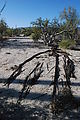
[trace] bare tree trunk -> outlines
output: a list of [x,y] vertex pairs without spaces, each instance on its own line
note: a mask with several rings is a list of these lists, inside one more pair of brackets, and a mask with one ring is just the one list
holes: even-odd
[[56,95],[56,91],[58,88],[58,84],[59,72],[59,56],[60,55],[56,54],[56,59],[55,72],[54,80],[53,91],[53,95],[52,93],[53,100]]

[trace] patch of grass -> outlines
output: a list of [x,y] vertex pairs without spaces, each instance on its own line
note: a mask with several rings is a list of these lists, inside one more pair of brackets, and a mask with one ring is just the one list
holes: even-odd
[[59,44],[59,46],[60,48],[69,49],[75,46],[76,45],[76,41],[68,39],[64,40],[62,40]]

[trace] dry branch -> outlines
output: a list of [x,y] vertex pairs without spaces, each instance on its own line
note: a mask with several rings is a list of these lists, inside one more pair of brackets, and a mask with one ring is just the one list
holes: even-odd
[[[53,82],[49,85],[53,85],[52,103],[52,109],[56,114],[59,111],[64,110],[62,109],[66,108],[66,105],[70,103],[72,105],[73,100],[72,102],[73,97],[72,92],[70,88],[70,78],[72,77],[76,78],[74,74],[75,66],[73,61],[68,57],[71,55],[66,52],[60,49],[56,49],[53,47],[49,50],[47,50],[43,52],[38,52],[40,53],[35,54],[31,57],[26,60],[18,66],[18,67],[11,75],[7,80],[5,84],[6,85],[7,83],[8,87],[16,78],[17,77],[21,74],[22,71],[23,73],[22,69],[27,62],[29,62],[35,58],[39,55],[46,53],[51,53],[50,55],[55,57],[56,58],[55,69],[54,81],[51,81]],[[24,81],[22,90],[21,90],[17,103],[20,103],[22,99],[24,99],[30,92],[32,88],[36,83],[43,71],[42,69],[43,63],[42,64],[38,62],[34,69],[29,73]],[[59,79],[60,81],[59,77],[60,73],[59,75],[60,70],[59,65],[59,57],[60,55],[64,56],[64,68],[66,80],[66,86],[67,86],[69,87],[64,87],[63,83],[63,79],[61,77],[62,85],[62,91],[59,90]],[[54,68],[53,66],[48,72],[47,74]],[[35,98],[34,99],[38,98],[44,95],[41,95]],[[32,75],[34,74],[34,75],[32,78],[31,75]],[[47,70],[48,68],[48,63],[47,65]],[[45,92],[44,96],[46,94]],[[57,93],[58,91],[58,95]]]
[[37,56],[48,52],[51,52],[51,50],[45,50],[47,51],[40,52],[36,54],[35,54],[31,57],[26,60],[18,66],[18,67],[10,76],[7,80],[4,85],[8,85],[8,88],[9,86],[21,73],[22,71],[23,73],[22,68],[27,62],[29,62]]
[[62,83],[62,88],[59,92],[59,94],[55,94],[57,93],[57,87],[59,91],[59,89],[58,84],[59,86],[58,82],[59,84],[59,55],[56,55],[56,61],[55,74],[53,84],[54,85],[53,88],[52,101],[52,105],[51,103],[52,110],[54,114],[58,113],[64,110],[65,108],[70,109],[72,105],[74,105],[75,104],[73,94],[72,96],[71,85],[70,87],[71,83],[70,78],[73,77],[75,78],[74,72],[75,68],[74,62],[70,59],[68,55],[64,53],[64,68],[66,80],[66,85],[64,88],[63,84],[63,80],[61,77]]
[[0,16],[6,6],[6,2],[7,4],[6,0],[3,6],[0,11]]
[[48,72],[46,75],[50,73],[54,68],[56,66],[53,66]]
[[[29,94],[31,89],[34,84],[36,84],[36,83],[40,76],[43,71],[42,69],[43,63],[42,64],[38,63],[35,68],[31,71],[31,73],[29,73],[29,74],[26,78],[24,82],[23,87],[19,96],[18,102],[19,104],[22,99],[23,98],[24,98]],[[32,73],[33,73],[34,73],[34,77],[30,78],[30,77]],[[39,68],[38,69],[38,67],[39,67]]]
[[70,89],[71,87],[70,88],[71,83],[70,79],[71,77],[76,78],[75,73],[74,75],[75,67],[74,62],[68,57],[64,55],[64,59],[63,57],[64,61],[64,69],[66,80],[66,87],[67,85]]
[[66,54],[67,55],[69,54],[59,49],[55,50],[54,48],[52,49],[51,49],[41,52],[38,53],[33,55],[33,56],[29,58],[19,65],[16,70],[12,73],[5,83],[4,85],[8,85],[8,88],[10,84],[23,72],[22,69],[24,65],[28,62],[30,62],[32,59],[37,58],[35,57],[45,53],[52,52],[53,54],[51,55],[55,55],[55,51],[59,53]]
[[58,88],[58,84],[59,72],[59,55],[57,53],[56,58],[55,72],[54,81],[54,85],[52,97],[54,98],[56,94],[56,89]]

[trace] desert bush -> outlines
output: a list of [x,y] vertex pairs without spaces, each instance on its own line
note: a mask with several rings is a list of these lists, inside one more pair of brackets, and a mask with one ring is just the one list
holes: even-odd
[[65,39],[66,40],[63,39],[59,44],[60,49],[61,48],[68,49],[76,45],[76,41],[75,40]]
[[39,37],[40,39],[41,34],[41,30],[36,27],[33,28],[33,33],[31,34],[32,38],[34,41],[38,41]]

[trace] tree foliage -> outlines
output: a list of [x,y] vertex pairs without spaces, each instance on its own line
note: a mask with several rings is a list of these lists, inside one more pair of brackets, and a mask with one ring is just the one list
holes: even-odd
[[[69,7],[68,9],[64,8],[64,10],[62,12],[60,16],[60,18],[63,23],[63,28],[67,30],[65,37],[67,36],[69,39],[75,39],[76,38],[77,30],[78,27],[80,23],[79,15],[78,17],[76,9]],[[70,31],[71,29],[71,33]]]
[[59,18],[61,19],[57,19],[55,18],[51,21],[46,18],[47,19],[42,19],[41,17],[39,18],[34,22],[32,22],[33,28],[34,28],[33,31],[34,35],[33,33],[33,39],[36,38],[36,40],[41,39],[43,40],[45,44],[49,44],[48,45],[53,43],[54,42],[58,42],[62,39],[66,39],[67,41],[67,39],[74,40],[78,39],[78,27],[80,23],[80,20],[78,15],[76,9],[75,9],[71,7],[67,8],[69,9],[64,8],[64,9],[61,13]]
[[36,27],[37,26],[33,27],[32,32],[33,30],[32,34],[32,38],[34,41],[38,41],[39,37],[40,39],[41,33],[41,29]]
[[2,19],[1,21],[0,19],[0,38],[3,38],[1,37],[6,35],[7,26],[6,22]]
[[53,43],[55,41],[56,37],[55,37],[58,32],[60,32],[60,25],[58,19],[55,18],[51,21],[46,18],[47,19],[42,19],[41,17],[37,19],[36,22],[32,22],[33,27],[34,31],[36,28],[36,30],[37,31],[33,32],[36,39],[39,40],[37,39],[42,39],[45,45],[48,44],[49,45]]

